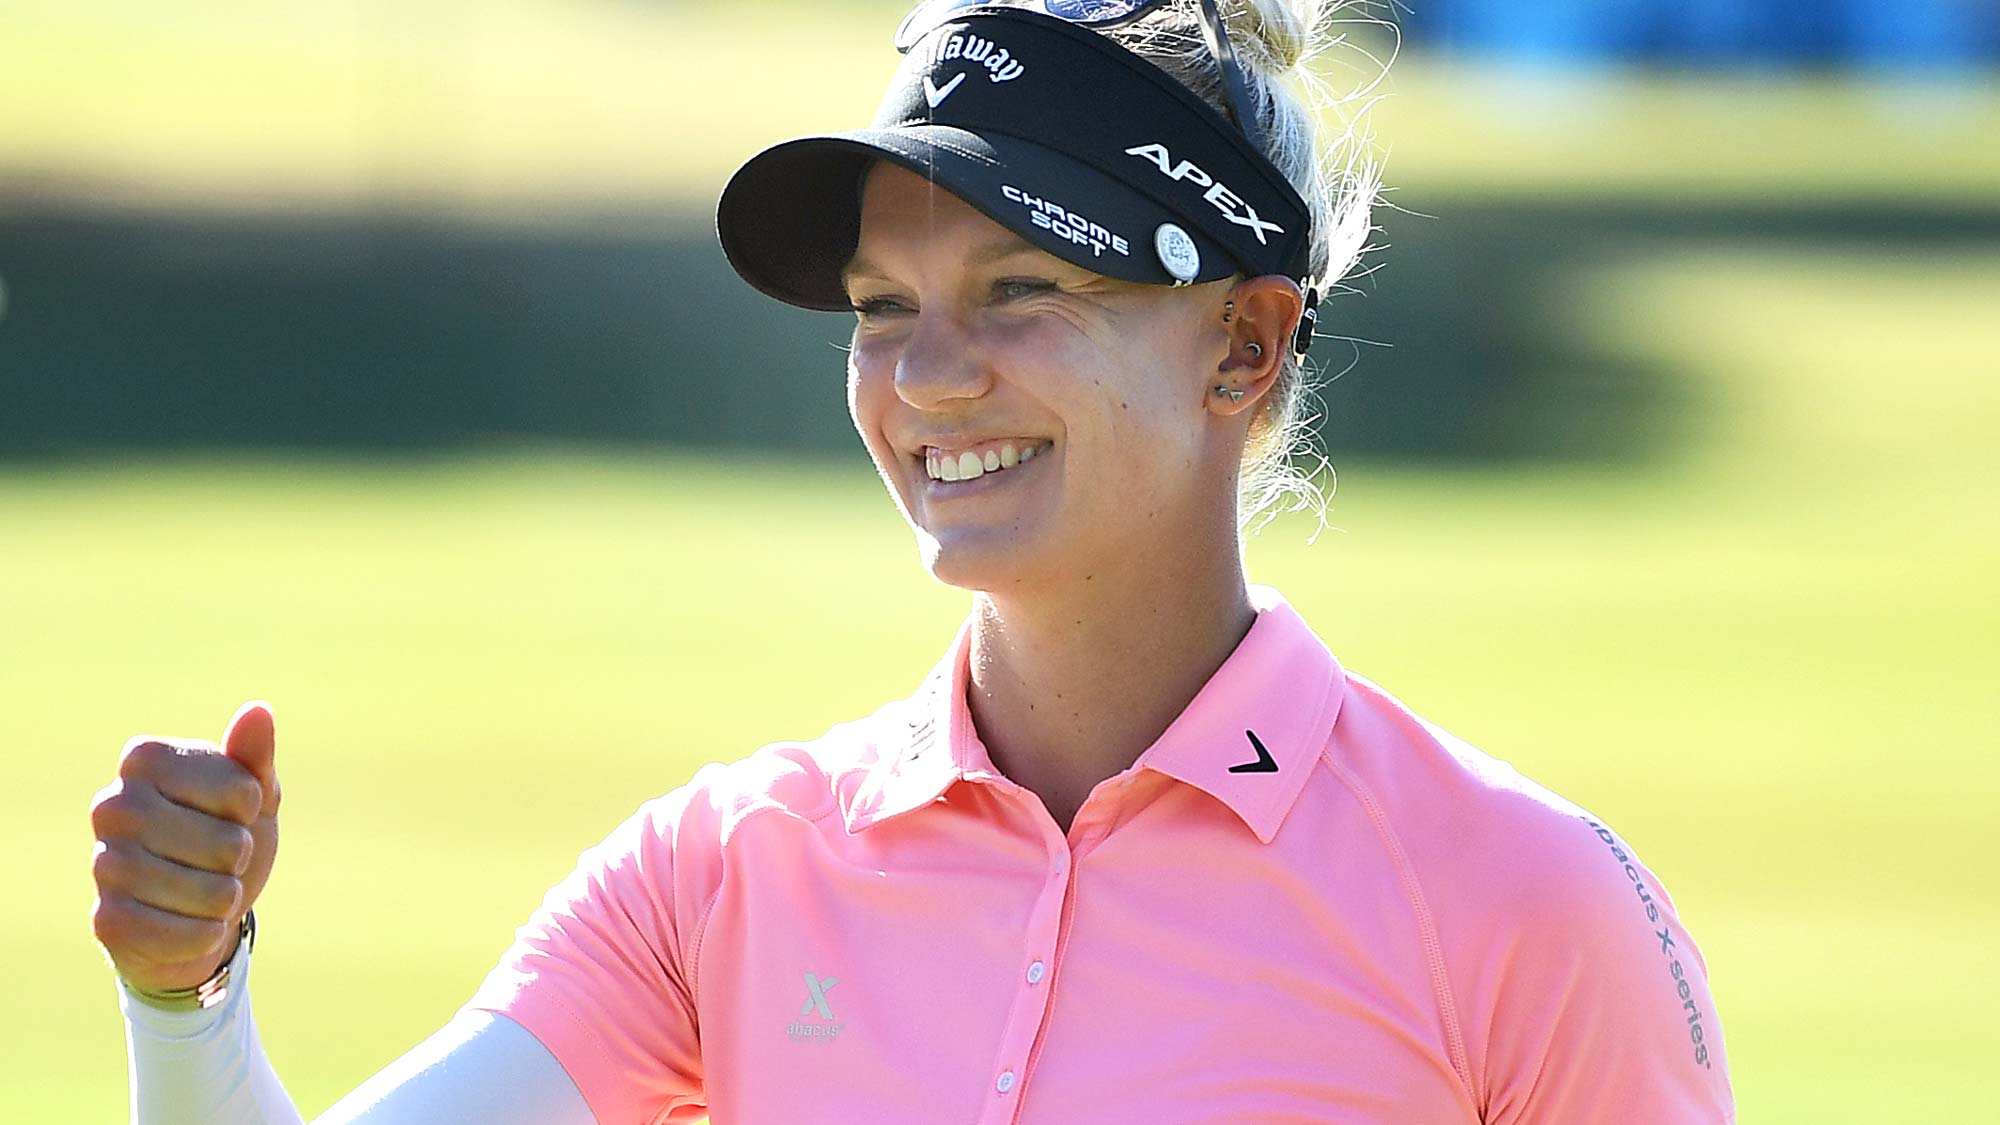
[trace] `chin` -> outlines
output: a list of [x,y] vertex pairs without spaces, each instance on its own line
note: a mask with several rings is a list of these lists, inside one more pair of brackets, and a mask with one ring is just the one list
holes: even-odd
[[1031,540],[1011,528],[1004,531],[974,531],[970,529],[954,529],[942,538],[919,526],[916,531],[921,561],[926,571],[940,583],[973,592],[994,592],[1018,587],[1042,569],[1040,555]]

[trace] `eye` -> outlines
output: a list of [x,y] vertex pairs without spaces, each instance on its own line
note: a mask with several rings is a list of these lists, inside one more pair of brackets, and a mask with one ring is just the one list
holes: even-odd
[[1008,278],[996,282],[993,289],[996,299],[1003,301],[1014,301],[1038,294],[1055,291],[1057,287],[1054,282],[1044,279],[1022,278]]
[[886,296],[851,301],[851,308],[862,319],[881,316],[905,310],[903,303],[896,298]]

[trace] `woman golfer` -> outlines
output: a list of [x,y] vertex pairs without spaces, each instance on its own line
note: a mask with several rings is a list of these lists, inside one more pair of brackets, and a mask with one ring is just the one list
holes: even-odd
[[[934,577],[974,593],[965,625],[916,693],[805,743],[773,744],[645,804],[554,888],[478,991],[445,1028],[341,1102],[325,1119],[367,1123],[921,1122],[1662,1125],[1734,1118],[1722,1033],[1703,962],[1664,888],[1617,835],[1585,812],[1428,723],[1341,665],[1278,591],[1246,583],[1239,529],[1285,488],[1313,307],[1358,258],[1375,187],[1367,176],[1322,179],[1308,111],[1278,81],[1319,43],[1325,15],[1309,0],[1026,0],[1007,4],[927,3],[897,33],[905,58],[872,128],[776,145],[739,170],[719,203],[724,250],[750,284],[796,306],[856,312],[848,390],[852,419]],[[269,710],[240,710],[219,748],[135,739],[97,804],[96,931],[119,971],[139,1122],[296,1122],[299,1117],[260,1050],[248,1002],[248,915],[275,853],[278,794]]]

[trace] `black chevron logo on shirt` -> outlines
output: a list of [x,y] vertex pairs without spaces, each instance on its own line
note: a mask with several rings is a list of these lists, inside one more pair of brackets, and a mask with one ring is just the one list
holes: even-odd
[[1229,773],[1254,773],[1277,772],[1279,767],[1274,759],[1252,730],[1245,730],[1246,735],[1258,755],[1257,760],[1227,767]]

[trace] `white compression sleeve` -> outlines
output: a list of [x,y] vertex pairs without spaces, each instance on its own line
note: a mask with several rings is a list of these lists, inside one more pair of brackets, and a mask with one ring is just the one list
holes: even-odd
[[[437,1125],[449,1122],[479,1122],[485,1125],[598,1125],[585,1100],[554,1056],[529,1031],[503,1016],[465,1009],[443,1028],[349,1094],[317,1120],[318,1125]],[[249,998],[248,951],[240,949],[232,962],[230,995],[214,1008],[192,1012],[168,1012],[149,1007],[118,985],[127,1030],[132,1125],[303,1125],[302,1118],[268,1061],[256,1029]]]
[[223,1002],[211,1008],[187,1012],[165,1011],[146,1005],[118,981],[120,1004],[126,1020],[131,1125],[303,1125],[302,1118],[270,1066],[258,1036],[248,997],[250,952],[243,943],[231,960],[229,992]]
[[485,1125],[599,1125],[585,1099],[553,1055],[533,1034],[509,1018],[485,1011],[462,1009],[452,1021],[333,1106],[315,1125],[435,1125],[449,1121]]

